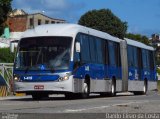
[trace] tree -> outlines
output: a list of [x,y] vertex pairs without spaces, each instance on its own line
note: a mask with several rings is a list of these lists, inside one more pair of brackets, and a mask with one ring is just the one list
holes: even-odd
[[123,39],[127,30],[127,22],[123,22],[108,9],[102,9],[100,10],[95,10],[89,11],[83,15],[81,17],[78,23],[78,24],[89,27],[105,32],[109,33],[109,34],[120,38]]
[[11,11],[11,1],[13,0],[0,0],[0,36],[3,32],[3,30],[5,26],[5,22],[7,18],[7,14]]
[[125,37],[130,39],[138,41],[143,43],[147,45],[149,45],[150,44],[149,39],[145,36],[139,34],[135,34],[129,33],[128,34],[127,33]]

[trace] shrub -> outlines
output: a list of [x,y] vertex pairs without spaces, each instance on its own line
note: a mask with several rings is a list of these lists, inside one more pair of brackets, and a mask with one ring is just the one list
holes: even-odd
[[14,61],[15,53],[11,53],[9,48],[0,48],[0,63],[13,63]]

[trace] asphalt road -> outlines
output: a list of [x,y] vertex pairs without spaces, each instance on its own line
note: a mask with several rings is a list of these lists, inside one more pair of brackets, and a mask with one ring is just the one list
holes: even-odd
[[[118,118],[128,118],[132,119],[136,118],[140,118],[144,117],[149,119],[149,117],[155,118],[155,119],[159,117],[160,119],[160,96],[157,92],[151,91],[153,92],[148,92],[147,95],[136,95],[136,96],[130,93],[121,93],[114,97],[101,97],[98,95],[91,95],[89,99],[84,99],[66,100],[63,95],[51,95],[51,97],[44,99],[36,101],[31,98],[30,96],[20,97],[13,97],[15,96],[4,98],[0,98],[0,118],[5,119],[26,119],[30,118],[30,119],[34,118],[41,119],[55,119],[59,118],[66,119],[82,119],[80,118],[86,119],[91,118],[91,119],[95,118],[100,119],[113,118],[111,117]],[[128,115],[123,115],[126,114]],[[145,115],[148,114],[150,115]]]

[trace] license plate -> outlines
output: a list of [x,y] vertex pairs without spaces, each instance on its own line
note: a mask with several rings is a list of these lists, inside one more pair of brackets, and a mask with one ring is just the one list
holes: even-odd
[[44,85],[36,85],[35,84],[34,89],[39,90],[43,90],[44,89]]

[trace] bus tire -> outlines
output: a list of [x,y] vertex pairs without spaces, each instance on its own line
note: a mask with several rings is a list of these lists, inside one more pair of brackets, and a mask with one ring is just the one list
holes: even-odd
[[115,79],[112,79],[111,86],[111,91],[110,96],[112,96],[112,97],[116,95],[116,83]]
[[88,98],[89,96],[90,91],[89,90],[89,84],[86,82],[84,82],[83,87],[83,92],[81,94],[81,98],[84,99]]
[[136,91],[135,90],[134,95],[146,95],[148,88],[147,80],[144,81],[143,91]]
[[147,80],[145,80],[144,83],[142,95],[146,95],[148,89]]

